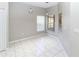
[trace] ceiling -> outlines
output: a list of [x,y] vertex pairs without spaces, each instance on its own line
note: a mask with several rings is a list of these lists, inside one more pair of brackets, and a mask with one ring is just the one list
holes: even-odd
[[27,4],[34,6],[45,8],[50,8],[48,7],[54,6],[58,4],[58,2],[24,2]]

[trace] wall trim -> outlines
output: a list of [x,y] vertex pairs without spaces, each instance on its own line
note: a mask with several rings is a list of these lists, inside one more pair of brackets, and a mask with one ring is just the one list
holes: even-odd
[[21,41],[30,39],[38,37],[41,37],[46,35],[46,33],[43,33],[39,34],[28,37],[17,40],[16,40],[9,42],[9,44],[16,43]]

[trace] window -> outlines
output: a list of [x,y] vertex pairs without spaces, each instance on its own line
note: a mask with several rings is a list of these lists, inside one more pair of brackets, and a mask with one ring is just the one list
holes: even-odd
[[52,17],[48,16],[48,30],[52,30],[55,31],[55,15]]
[[54,23],[53,17],[49,17],[48,24],[48,28],[53,28],[53,21]]
[[45,16],[37,16],[37,30],[38,32],[43,31],[45,31]]

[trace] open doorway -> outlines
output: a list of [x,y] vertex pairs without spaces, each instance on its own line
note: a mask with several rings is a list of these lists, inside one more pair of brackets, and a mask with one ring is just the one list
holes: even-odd
[[48,26],[47,26],[49,31],[55,31],[55,15],[51,16],[48,16]]

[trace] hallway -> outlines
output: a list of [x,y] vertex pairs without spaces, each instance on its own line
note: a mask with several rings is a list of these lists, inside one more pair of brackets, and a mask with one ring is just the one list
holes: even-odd
[[10,47],[5,51],[2,51],[0,54],[1,57],[67,57],[67,54],[62,45],[58,38],[58,37],[48,35],[44,34],[46,35],[40,36],[39,35],[33,38],[26,40],[28,39],[26,39],[22,41],[11,44],[10,43]]
[[0,57],[79,57],[79,7],[79,3],[74,2],[4,2],[0,2]]

